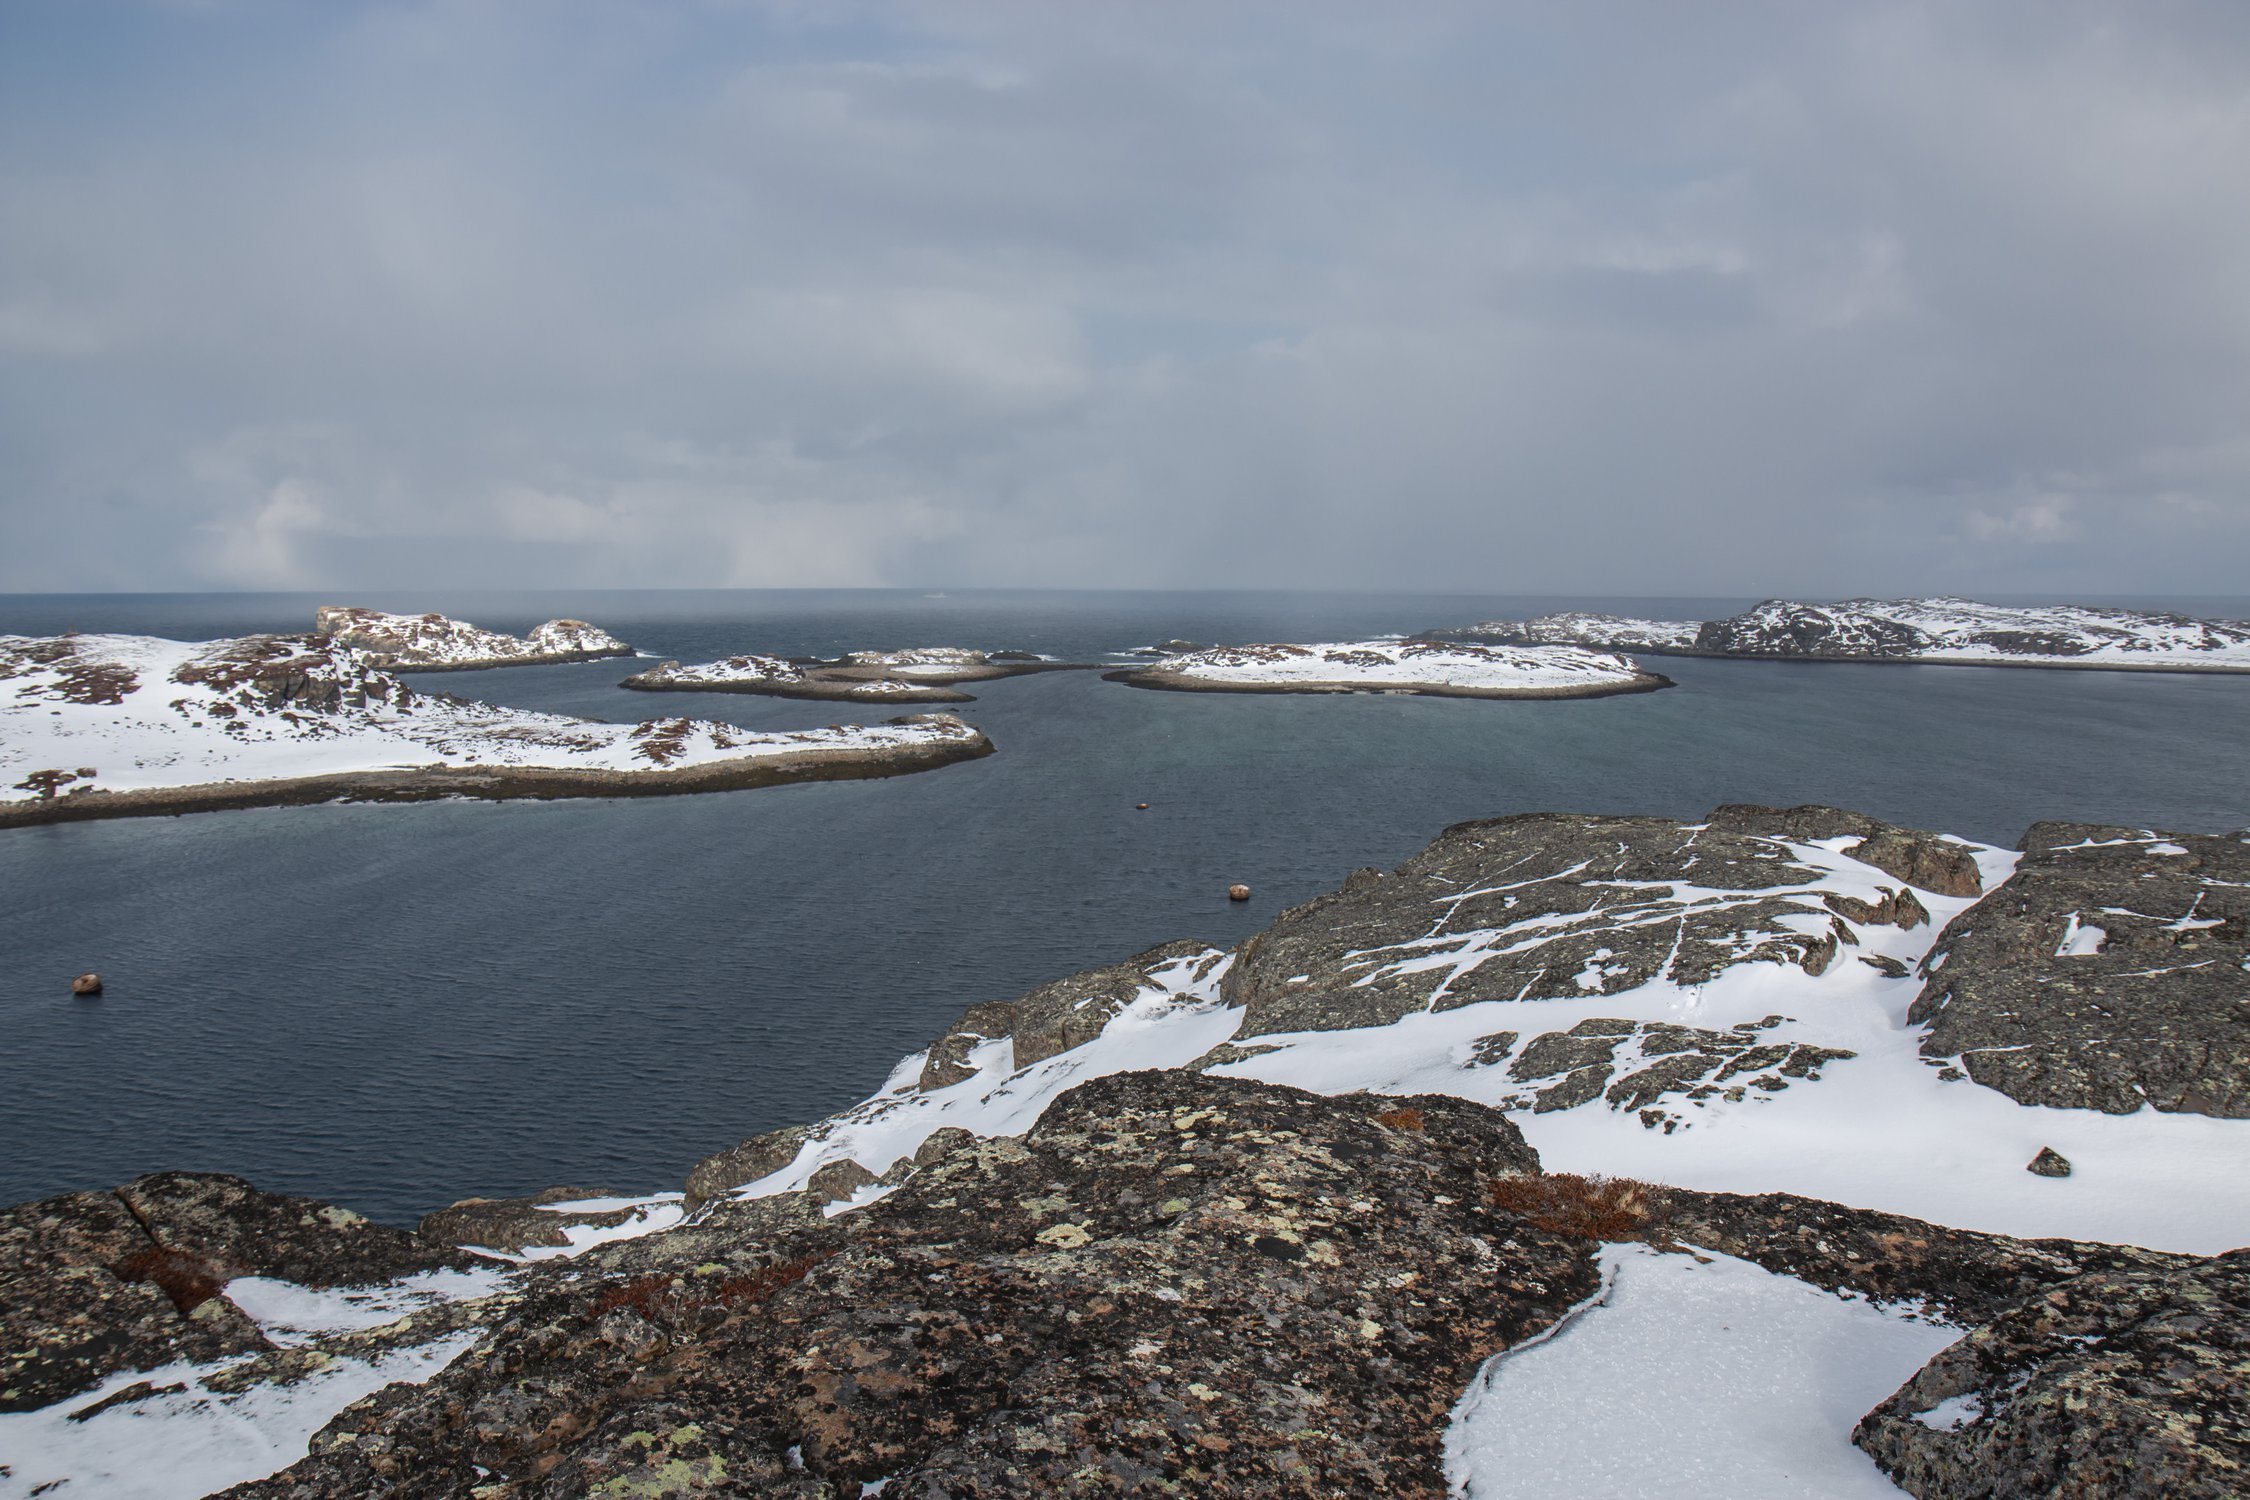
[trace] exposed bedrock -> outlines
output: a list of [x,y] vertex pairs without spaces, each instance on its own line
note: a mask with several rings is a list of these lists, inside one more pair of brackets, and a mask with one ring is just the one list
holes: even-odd
[[2002,887],[1949,923],[1924,967],[1929,979],[1909,1017],[1931,1025],[1921,1047],[1927,1057],[1957,1057],[1973,1079],[2024,1103],[2129,1113],[2143,1106],[2231,1118],[2250,1118],[2250,835],[2192,835],[2080,824],[2040,823],[2025,834],[2018,870]]
[[302,1497],[384,1492],[576,1495],[698,1490],[800,1496],[854,1495],[877,1479],[902,1494],[984,1497],[1154,1492],[1206,1495],[1442,1495],[1441,1446],[1448,1411],[1481,1361],[1546,1329],[1597,1286],[1590,1245],[1539,1229],[1487,1203],[1493,1173],[1536,1170],[1536,1159],[1500,1113],[1446,1098],[1321,1097],[1282,1087],[1167,1072],[1112,1075],[1067,1093],[1025,1137],[960,1144],[877,1203],[829,1221],[788,1205],[724,1204],[766,1232],[721,1262],[688,1230],[632,1243],[628,1265],[557,1272],[499,1323],[483,1345],[421,1387],[396,1386],[344,1412],[291,1470],[231,1494]]
[[[1975,890],[1975,864],[1962,844],[1837,810],[1727,807],[1702,826],[1658,818],[1534,814],[1456,825],[1394,871],[1359,870],[1338,891],[1288,911],[1244,946],[1224,985],[1226,999],[1247,1009],[1240,1036],[1384,1025],[1416,1012],[1495,1000],[1533,1000],[1615,994],[1658,979],[1695,986],[1743,963],[1787,964],[1817,976],[1860,940],[1854,925],[1915,927],[1929,916],[1908,886],[1917,875],[1939,892]],[[1843,856],[1864,866],[1866,896],[1826,888],[1828,873],[1787,840],[1853,839]]]
[[152,1368],[178,1360],[209,1360],[268,1348],[256,1326],[220,1294],[225,1282],[241,1276],[269,1276],[313,1287],[365,1285],[443,1266],[467,1265],[468,1258],[328,1204],[260,1191],[238,1178],[214,1174],[162,1173],[138,1179],[114,1191],[70,1194],[0,1210],[0,1412],[47,1406],[120,1370]]
[[2082,1276],[2022,1302],[1944,1351],[1857,1426],[1853,1439],[1907,1492],[1927,1500],[2038,1496],[2056,1500],[2232,1500],[2250,1487],[2250,1250],[2159,1271],[2111,1270]]

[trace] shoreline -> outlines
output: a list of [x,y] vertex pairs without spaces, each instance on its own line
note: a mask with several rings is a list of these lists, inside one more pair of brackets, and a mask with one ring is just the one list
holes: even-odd
[[334,773],[259,781],[201,783],[176,787],[90,792],[0,805],[0,829],[133,816],[170,816],[261,807],[370,802],[423,802],[449,798],[554,800],[705,793],[814,781],[881,779],[990,756],[997,748],[981,730],[970,737],[872,750],[821,749],[648,771],[507,766],[480,768],[434,766]]
[[1340,681],[1270,682],[1223,682],[1150,668],[1129,668],[1103,673],[1104,680],[1149,690],[1199,693],[1415,696],[1512,700],[1581,700],[1652,692],[1676,686],[1675,681],[1661,674],[1644,672],[1625,682],[1573,686],[1510,688],[1428,683],[1369,684]]
[[408,663],[385,658],[380,649],[369,650],[369,655],[375,658],[381,670],[393,673],[425,673],[479,671],[509,667],[572,664],[637,655],[634,648],[628,646],[610,650],[588,650],[545,654],[512,658],[483,659],[459,662]]
[[[2042,670],[2103,671],[2182,675],[2250,675],[2250,664],[2236,665],[2185,663],[2132,662],[1956,657],[1892,657],[1824,654],[1779,655],[1702,650],[1694,648],[1633,645],[1600,648],[1637,654],[1776,664],[1954,667],[1995,667]],[[1583,649],[1597,649],[1588,643]]]

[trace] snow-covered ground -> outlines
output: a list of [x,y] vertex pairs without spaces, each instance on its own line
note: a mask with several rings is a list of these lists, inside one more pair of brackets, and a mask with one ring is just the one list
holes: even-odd
[[134,636],[92,635],[51,638],[0,637],[0,803],[91,789],[125,791],[425,767],[647,772],[826,751],[871,751],[974,738],[975,730],[953,719],[784,733],[758,733],[710,721],[674,718],[629,725],[602,723],[417,693],[380,671],[367,653],[312,637],[273,636],[193,643]]
[[[355,1357],[316,1359],[293,1379],[239,1379],[263,1355],[118,1373],[94,1388],[40,1410],[0,1414],[0,1500],[52,1495],[57,1500],[189,1500],[271,1474],[303,1456],[313,1435],[345,1407],[393,1382],[424,1382],[474,1345],[474,1332],[457,1332],[414,1345]],[[503,1272],[431,1271],[385,1286],[347,1291],[319,1291],[259,1277],[230,1282],[225,1293],[284,1350],[308,1343],[316,1335],[376,1329],[437,1303],[490,1296],[506,1286]]]
[[[1852,923],[1858,941],[1816,977],[1788,963],[1741,962],[1702,986],[1662,978],[1622,992],[1563,999],[1490,1001],[1409,1015],[1391,1025],[1244,1038],[1256,1054],[1210,1067],[1212,1075],[1259,1079],[1323,1092],[1444,1093],[1511,1109],[1511,1116],[1551,1170],[1620,1175],[1704,1190],[1750,1193],[1786,1191],[1962,1227],[2030,1237],[2058,1236],[2209,1254],[2250,1243],[2250,1122],[2145,1109],[2130,1115],[2026,1106],[1964,1077],[1949,1079],[1917,1050],[1922,1028],[1905,1020],[1922,980],[1887,976],[1860,955],[1918,965],[1950,918],[1974,903],[1919,891],[1932,919],[1913,928]],[[918,1089],[923,1053],[902,1060],[883,1090],[819,1126],[787,1167],[736,1191],[750,1197],[799,1188],[826,1162],[848,1157],[881,1174],[945,1125],[984,1135],[1022,1134],[1063,1090],[1106,1073],[1186,1064],[1236,1036],[1244,1014],[1219,999],[1224,962],[1193,978],[1202,956],[1173,963],[1095,1041],[1018,1070],[1008,1038],[983,1043],[968,1059],[978,1073],[945,1089]],[[1740,1098],[1666,1099],[1677,1128],[1660,1129],[1602,1098],[1542,1113],[1522,1106],[1529,1089],[1508,1071],[1534,1038],[1598,1017],[1720,1030],[1782,1016],[1757,1034],[1760,1043],[1804,1043],[1854,1052],[1779,1090],[1737,1089]],[[1366,975],[1398,962],[1453,974],[1520,943],[1549,941],[1561,928],[1536,918],[1537,931],[1486,929],[1448,934],[1438,943],[1366,954]],[[1865,900],[1896,879],[1841,854],[1839,839],[1790,846],[1793,858],[1821,875],[1806,890]],[[1605,918],[1658,923],[1692,903],[1744,902],[1746,893],[1672,886],[1673,895]],[[1988,895],[2014,867],[2013,853],[1976,845]],[[2043,1146],[2074,1163],[2070,1178],[2047,1178],[2024,1170]],[[1618,1050],[1617,1076],[1633,1071],[1637,1042]],[[1827,929],[1828,918],[1806,916],[1804,930]]]
[[1484,621],[1468,628],[1466,633],[1506,637],[1532,644],[1574,644],[1610,649],[1686,649],[1692,647],[1701,622],[1649,620],[1595,612],[1559,612],[1521,621]]
[[1377,690],[1437,687],[1481,691],[1550,691],[1629,687],[1648,680],[1631,658],[1567,646],[1486,646],[1386,639],[1333,644],[1272,644],[1224,647],[1161,658],[1143,671],[1213,685],[1252,688],[1343,685]]
[[1604,1247],[1602,1292],[1545,1337],[1490,1360],[1456,1408],[1447,1436],[1447,1483],[1465,1500],[1611,1500],[1641,1496],[1704,1496],[1738,1500],[1896,1500],[1901,1491],[1849,1439],[1858,1420],[1961,1334],[1958,1328],[1823,1290],[1731,1257],[1659,1252],[1637,1244]]
[[316,613],[315,629],[382,658],[382,664],[399,669],[483,667],[630,654],[632,648],[594,625],[572,619],[551,620],[518,638],[434,613],[403,615],[357,607],[323,606]]

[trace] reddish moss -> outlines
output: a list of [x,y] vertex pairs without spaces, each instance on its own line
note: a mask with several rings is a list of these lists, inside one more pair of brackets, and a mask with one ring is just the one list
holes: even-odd
[[1562,1173],[1510,1176],[1494,1180],[1487,1194],[1494,1207],[1522,1217],[1543,1230],[1586,1239],[1625,1240],[1638,1238],[1645,1219],[1648,1184],[1632,1179]]
[[650,1319],[662,1321],[713,1306],[735,1310],[758,1306],[787,1286],[802,1279],[830,1254],[820,1254],[738,1275],[719,1277],[683,1277],[652,1275],[605,1287],[594,1302],[597,1315],[626,1308]]
[[166,1294],[180,1312],[187,1313],[223,1292],[224,1280],[213,1268],[196,1256],[180,1251],[151,1246],[134,1254],[113,1268],[113,1272],[121,1281],[153,1284]]
[[1401,1107],[1378,1114],[1374,1118],[1377,1123],[1391,1129],[1403,1131],[1422,1132],[1426,1129],[1425,1119],[1421,1110],[1411,1107]]

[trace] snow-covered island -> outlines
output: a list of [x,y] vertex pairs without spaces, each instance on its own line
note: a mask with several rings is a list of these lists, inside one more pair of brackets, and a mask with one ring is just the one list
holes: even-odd
[[412,690],[377,664],[381,658],[322,635],[259,636],[195,643],[124,635],[0,636],[0,827],[81,818],[335,800],[421,800],[440,796],[511,797],[605,796],[728,789],[800,780],[889,775],[988,754],[992,744],[977,729],[947,714],[791,733],[758,733],[710,721],[669,717],[626,726],[520,710]]
[[2249,1390],[2250,1039],[2237,1014],[2250,961],[2250,836],[2040,823],[2010,851],[1826,807],[1724,806],[1700,821],[1539,813],[1456,825],[1392,871],[1364,870],[1230,950],[1185,939],[1000,1000],[982,997],[860,1104],[720,1150],[667,1190],[461,1200],[408,1231],[220,1176],[170,1172],[0,1211],[8,1339],[0,1344],[0,1449],[16,1487],[168,1498],[245,1482],[244,1500],[313,1500],[364,1493],[966,1495],[1108,1493],[1127,1474],[1183,1494],[1578,1500],[1625,1495],[2211,1498],[2241,1493]]
[[1736,616],[1702,622],[1637,619],[1596,613],[1568,612],[1426,632],[1427,639],[1500,644],[1569,644],[1667,654],[1817,661],[2022,666],[2188,672],[2250,672],[2250,622],[2193,619],[2182,615],[2084,606],[2004,606],[1951,598],[1813,603],[1770,599]]
[[886,703],[975,701],[951,685],[1033,673],[1087,668],[1022,652],[990,652],[958,647],[926,647],[901,650],[848,652],[832,660],[813,658],[791,659],[748,653],[687,666],[674,659],[623,680],[621,687],[649,691],[733,692],[792,698]]
[[570,663],[633,654],[633,648],[597,627],[575,619],[555,619],[538,626],[521,638],[489,630],[436,613],[405,615],[347,606],[324,606],[316,611],[315,629],[370,654],[375,664],[395,671],[464,671],[506,666]]
[[1172,656],[1104,675],[1132,686],[1167,690],[1269,693],[1375,693],[1488,698],[1585,698],[1648,691],[1672,685],[1667,677],[1645,671],[1628,656],[1564,646],[1516,646],[1386,639],[1332,644],[1262,644],[1210,648]]

